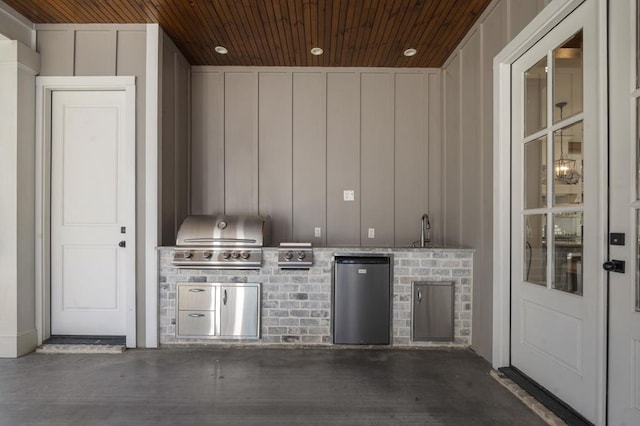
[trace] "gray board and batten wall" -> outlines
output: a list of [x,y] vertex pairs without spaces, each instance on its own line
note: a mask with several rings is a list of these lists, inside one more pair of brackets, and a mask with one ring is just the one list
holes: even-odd
[[478,354],[490,360],[492,352],[493,312],[493,153],[494,146],[493,109],[493,58],[545,7],[549,0],[497,0],[491,3],[442,67],[443,105],[443,196],[444,202],[443,213],[444,243],[449,246],[475,248],[473,280],[474,284],[473,305],[473,347]]
[[[441,188],[442,154],[440,131],[440,71],[435,69],[258,68],[250,67],[192,67],[191,214],[210,214],[224,211],[229,214],[260,214],[271,216],[273,244],[285,241],[310,241],[316,246],[405,246],[420,238],[420,215],[429,211],[433,228],[431,240],[441,244],[442,198]],[[354,201],[343,201],[344,190],[354,190]],[[369,239],[369,228],[375,228],[375,236]],[[321,236],[316,238],[316,228],[321,228]]]
[[[148,255],[144,242],[149,236],[145,233],[146,203],[146,181],[147,117],[146,104],[147,82],[153,79],[147,75],[147,59],[148,26],[143,24],[36,24],[37,48],[41,61],[40,76],[136,76],[136,238],[138,242],[136,256],[136,288],[137,340],[139,346],[145,346],[146,277],[145,260]],[[165,33],[160,28],[158,41],[158,82],[159,88],[158,109],[159,119],[157,147],[158,153],[158,241],[153,244],[173,243],[177,228],[188,211],[188,189],[189,91],[190,65]]]

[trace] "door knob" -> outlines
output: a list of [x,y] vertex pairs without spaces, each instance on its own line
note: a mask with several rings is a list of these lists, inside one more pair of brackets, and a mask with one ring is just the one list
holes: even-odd
[[606,271],[610,272],[625,273],[625,261],[617,260],[612,260],[604,262],[603,267]]
[[118,245],[120,246],[118,247],[126,247],[126,241],[120,241]]

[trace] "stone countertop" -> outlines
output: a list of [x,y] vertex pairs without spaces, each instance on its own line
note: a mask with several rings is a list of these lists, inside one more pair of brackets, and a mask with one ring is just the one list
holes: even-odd
[[[313,250],[334,251],[343,252],[347,251],[364,252],[407,251],[452,251],[474,253],[476,249],[469,248],[443,247],[421,247],[399,246],[395,247],[391,246],[367,247],[359,246],[312,246]],[[177,248],[176,246],[159,246],[156,250],[171,250]],[[276,250],[280,248],[279,246],[263,246],[262,250]]]

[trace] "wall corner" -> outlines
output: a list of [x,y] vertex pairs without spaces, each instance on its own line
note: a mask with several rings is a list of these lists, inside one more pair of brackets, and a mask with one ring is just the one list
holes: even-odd
[[145,226],[144,256],[145,280],[145,347],[152,348],[158,347],[158,315],[159,311],[158,296],[158,255],[156,250],[158,243],[158,183],[159,175],[158,158],[160,139],[159,124],[159,118],[161,110],[160,95],[160,80],[161,30],[159,24],[147,24],[146,65],[146,102],[145,131],[146,138],[145,145]]

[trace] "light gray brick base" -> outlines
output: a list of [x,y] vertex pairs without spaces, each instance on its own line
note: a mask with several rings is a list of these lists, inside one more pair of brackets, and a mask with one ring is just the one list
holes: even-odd
[[[321,345],[331,344],[331,285],[332,259],[334,254],[357,253],[385,253],[391,255],[394,263],[393,274],[393,323],[392,346],[469,346],[471,342],[473,251],[464,249],[332,248],[314,248],[314,266],[307,270],[282,270],[277,267],[277,248],[263,248],[263,267],[259,270],[242,271],[232,270],[180,270],[171,266],[172,248],[164,247],[159,249],[160,255],[159,294],[159,332],[161,345],[182,344],[228,344],[232,343]],[[176,311],[176,284],[181,282],[253,282],[262,283],[261,337],[259,341],[227,341],[176,337],[175,323]],[[453,281],[455,290],[454,321],[454,342],[416,342],[411,340],[411,289],[413,281]]]

